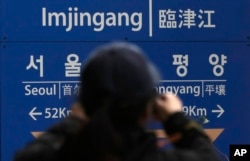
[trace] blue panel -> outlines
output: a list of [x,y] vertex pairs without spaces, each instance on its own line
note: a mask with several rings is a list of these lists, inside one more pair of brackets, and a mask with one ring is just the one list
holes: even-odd
[[[193,0],[186,1],[180,0],[148,0],[144,1],[102,0],[67,1],[57,0],[49,1],[39,0],[35,1],[3,0],[0,4],[0,33],[1,37],[0,60],[0,79],[1,93],[0,98],[1,132],[1,160],[10,161],[15,151],[33,138],[31,131],[42,131],[52,124],[65,117],[69,111],[70,105],[77,95],[79,86],[78,82],[79,68],[89,52],[95,47],[109,41],[118,40],[127,40],[136,43],[146,51],[148,56],[159,68],[162,74],[162,82],[156,89],[159,93],[166,92],[178,93],[184,102],[183,111],[189,116],[204,124],[204,128],[224,128],[223,132],[214,143],[222,152],[228,154],[229,144],[250,144],[249,111],[250,102],[248,98],[250,91],[249,83],[250,79],[249,65],[250,55],[250,0],[226,0],[222,1],[212,0],[205,0],[201,1]],[[159,123],[151,121],[148,125],[148,129],[158,129],[162,127]]]
[[[0,105],[0,123],[2,126],[2,103]],[[2,72],[0,72],[0,90],[1,88],[2,90],[2,79],[3,81],[2,76]],[[2,54],[0,54],[0,69],[2,69]],[[1,90],[0,93],[0,102],[2,102],[2,93],[4,91]],[[2,53],[2,48],[3,44],[1,42],[0,44],[0,53]],[[2,141],[2,127],[0,129],[0,138]],[[0,144],[0,154],[2,154],[2,142]]]
[[[162,74],[162,83],[156,88],[160,93],[168,91],[171,91],[180,95],[184,102],[183,111],[188,115],[199,121],[202,118],[206,118],[210,121],[203,126],[206,128],[224,128],[224,131],[215,142],[216,146],[225,153],[228,154],[229,144],[250,143],[250,129],[248,124],[250,112],[249,108],[250,102],[248,98],[250,90],[249,84],[250,78],[249,66],[250,54],[249,56],[250,49],[246,43],[173,43],[161,43],[143,42],[145,43],[136,43],[145,50],[148,56],[158,67]],[[51,124],[58,121],[66,116],[68,112],[70,104],[77,95],[78,81],[78,68],[85,59],[88,53],[95,47],[103,43],[7,43],[6,48],[2,48],[1,55],[1,124],[2,136],[1,140],[2,150],[2,160],[6,161],[10,161],[14,151],[22,146],[33,138],[31,131],[43,131]],[[155,129],[160,128],[159,124],[152,123],[148,128]],[[68,61],[76,62],[75,67],[70,70],[70,66]],[[225,112],[220,115],[220,108],[223,108]]]
[[[139,1],[105,0],[63,1],[59,0],[49,1],[40,0],[34,1],[4,0],[2,6],[1,13],[2,11],[3,30],[0,36],[7,37],[7,41],[99,41],[127,39],[131,41],[245,41],[250,32],[250,23],[247,18],[250,13],[250,1],[244,0],[243,1],[233,0],[220,1],[214,0],[205,0],[201,1],[193,0],[186,1],[180,0],[153,0]],[[123,15],[121,18],[119,14]]]

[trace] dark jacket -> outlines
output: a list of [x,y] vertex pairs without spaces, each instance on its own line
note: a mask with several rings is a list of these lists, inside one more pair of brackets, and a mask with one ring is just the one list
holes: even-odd
[[[110,143],[108,138],[113,138],[117,136],[108,136],[108,133],[105,133],[105,127],[98,132],[99,137],[95,139],[92,132],[97,126],[93,124],[88,124],[84,121],[73,118],[68,118],[50,129],[42,136],[29,144],[23,149],[16,154],[14,161],[83,161],[95,161],[99,160],[112,161],[186,161],[217,161],[218,159],[212,145],[210,140],[204,133],[197,123],[194,122],[186,117],[182,113],[178,113],[173,115],[163,123],[165,130],[174,146],[172,150],[160,150],[156,145],[157,138],[151,133],[145,132],[145,130],[139,127],[135,127],[123,130],[119,129],[119,134],[124,142],[118,142],[118,146],[116,148],[117,142],[113,144],[114,139],[112,139]],[[104,148],[100,146],[105,145]],[[95,135],[97,131],[94,131]]]

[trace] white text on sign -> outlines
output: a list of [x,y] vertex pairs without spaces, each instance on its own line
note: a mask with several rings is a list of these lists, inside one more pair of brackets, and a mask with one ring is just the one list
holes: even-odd
[[48,107],[41,109],[43,110],[36,108],[38,107],[33,107],[29,113],[30,116],[33,120],[37,121],[39,119],[37,118],[53,119],[59,119],[64,118],[70,115],[71,114],[71,110],[67,109],[69,108],[63,107]]

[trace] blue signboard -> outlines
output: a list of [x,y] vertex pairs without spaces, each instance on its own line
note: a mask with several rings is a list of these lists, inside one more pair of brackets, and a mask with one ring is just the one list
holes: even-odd
[[245,41],[249,33],[250,25],[248,19],[250,12],[250,1],[246,0],[236,1],[238,0],[226,0],[218,2],[217,0],[205,0],[201,1],[193,0],[189,1],[177,0],[146,0],[136,1],[110,0],[102,1],[104,0],[64,1],[60,0],[48,1],[41,0],[24,2],[17,0],[4,0],[1,5],[3,6],[1,10],[3,16],[1,18],[4,23],[2,32],[4,38],[10,41],[103,41],[127,39],[133,41]]
[[[248,98],[249,86],[247,85],[249,80],[248,64],[250,48],[244,43],[237,44],[227,43],[185,43],[181,44],[177,43],[136,43],[140,46],[147,52],[147,56],[157,65],[162,74],[161,84],[155,88],[159,93],[172,92],[178,94],[184,100],[183,112],[187,115],[199,121],[203,119],[204,128],[217,137],[214,143],[220,149],[227,154],[229,149],[229,144],[244,143],[250,142],[250,130],[248,125],[250,110],[247,109],[250,105]],[[92,49],[102,44],[100,43],[28,43],[9,43],[2,51],[2,62],[1,75],[3,79],[1,89],[2,95],[1,110],[2,126],[2,160],[11,160],[14,151],[22,146],[33,138],[32,134],[43,131],[54,122],[56,122],[65,117],[70,113],[70,105],[78,93],[79,87],[79,70],[87,55]],[[160,126],[152,123],[149,127],[150,129],[159,130]]]
[[[57,0],[51,1],[30,1],[6,0],[1,2],[0,29],[1,38],[0,59],[0,87],[1,93],[0,97],[1,137],[1,161],[11,161],[15,151],[23,146],[54,123],[70,115],[70,106],[78,95],[80,86],[79,81],[80,69],[89,53],[96,47],[111,41],[121,40],[133,42],[141,47],[149,58],[156,64],[162,76],[160,85],[154,88],[159,93],[171,92],[179,95],[184,103],[183,112],[203,125],[205,130],[219,151],[228,156],[230,144],[250,144],[250,128],[248,124],[250,114],[249,87],[250,75],[249,69],[250,51],[250,22],[248,17],[250,13],[250,1],[246,0],[239,1],[235,0],[220,1],[212,0],[195,1],[172,0],[168,1],[163,0],[127,1],[118,0],[114,1],[108,0],[61,1]],[[159,137],[165,137],[159,123],[151,121],[148,125],[148,130],[154,130]]]

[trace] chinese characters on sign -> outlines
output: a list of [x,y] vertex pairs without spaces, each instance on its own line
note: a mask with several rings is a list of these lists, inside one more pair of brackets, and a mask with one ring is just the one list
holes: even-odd
[[80,87],[79,82],[77,81],[23,81],[22,83],[24,84],[25,96],[57,96],[59,100],[60,99],[63,97],[68,96],[75,96],[79,95]]
[[159,10],[159,28],[164,29],[169,29],[184,28],[184,27],[189,29],[193,27],[204,28],[214,28],[217,26],[216,25],[212,23],[212,15],[216,13],[215,12],[214,10],[205,10],[199,9],[201,10],[197,11],[189,9],[185,10],[179,9],[178,11],[169,9],[165,10]]
[[164,93],[171,93],[179,95],[191,95],[195,97],[199,97],[214,96],[214,95],[219,96],[226,96],[226,80],[162,80],[162,81],[161,85],[155,87],[156,92],[161,94]]
[[[156,93],[166,93],[170,92],[174,94],[183,95],[190,95],[197,98],[200,97],[200,98],[218,96],[226,96],[226,84],[227,80],[220,79],[206,80],[185,80],[182,79],[178,80],[161,80],[161,84],[155,87]],[[80,81],[53,81],[23,81],[22,83],[24,86],[24,95],[27,96],[53,97],[60,100],[66,97],[75,97],[79,95],[80,87]],[[62,118],[68,115],[70,110],[65,107],[44,107],[45,110],[41,109],[37,110],[35,104],[29,114],[33,120],[37,120],[38,115],[42,118],[43,114],[45,119],[52,118]],[[189,64],[193,59],[190,53],[172,53],[172,64],[176,69],[176,75],[181,78],[185,78],[188,74]],[[80,76],[80,72],[82,64],[78,55],[74,53],[69,53],[65,58],[65,62],[61,64],[65,68],[64,76],[68,78],[71,77],[75,78]],[[223,54],[217,54],[213,53],[208,56],[206,61],[209,66],[212,66],[211,71],[216,78],[223,76],[224,72],[224,68],[227,63],[227,56]],[[39,72],[40,79],[46,77],[46,73],[43,67],[45,66],[44,62],[45,56],[43,55],[35,56],[30,54],[28,65],[27,63],[26,69],[27,71],[31,70],[35,70]],[[199,107],[195,105],[190,105],[188,106],[184,106],[183,109],[185,113],[191,116],[202,116],[207,115],[207,109],[203,107]],[[221,117],[222,110],[221,106],[217,105],[218,109],[214,110],[215,113],[219,111]]]

